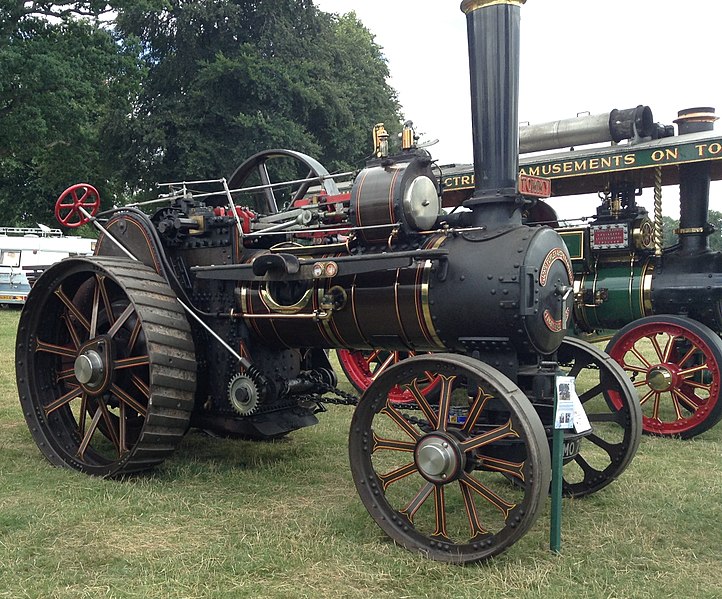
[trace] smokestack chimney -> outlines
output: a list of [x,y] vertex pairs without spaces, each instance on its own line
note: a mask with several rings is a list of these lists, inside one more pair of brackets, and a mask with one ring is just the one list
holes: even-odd
[[463,204],[474,211],[473,222],[475,226],[486,225],[489,229],[521,224],[521,216],[517,202],[518,156],[519,143],[518,114],[520,7],[527,0],[463,0],[461,10],[466,14],[469,52],[475,188],[474,195]]

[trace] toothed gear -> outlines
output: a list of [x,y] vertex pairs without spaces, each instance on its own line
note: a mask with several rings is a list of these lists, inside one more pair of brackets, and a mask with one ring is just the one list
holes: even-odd
[[259,395],[257,386],[251,378],[243,374],[236,374],[230,381],[228,387],[228,398],[232,406],[237,413],[242,416],[247,416],[253,414],[256,410],[259,404]]

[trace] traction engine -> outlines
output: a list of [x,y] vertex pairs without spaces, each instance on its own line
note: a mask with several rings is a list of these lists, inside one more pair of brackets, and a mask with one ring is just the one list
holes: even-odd
[[[384,129],[376,129],[376,156],[354,178],[350,193],[340,193],[333,177],[316,160],[292,150],[263,151],[244,162],[228,180],[182,182],[169,187],[150,218],[138,206],[113,209],[92,219],[102,231],[93,257],[69,259],[48,268],[36,282],[20,320],[17,345],[17,377],[21,404],[38,447],[53,464],[100,476],[119,476],[156,466],[170,455],[190,426],[228,437],[272,439],[316,423],[325,403],[355,403],[348,444],[352,476],[362,502],[378,525],[397,543],[443,562],[472,562],[496,555],[518,540],[534,522],[549,491],[555,378],[561,371],[577,378],[579,397],[592,424],[592,431],[566,431],[563,487],[568,495],[583,496],[605,487],[625,469],[640,442],[641,414],[628,379],[617,364],[586,342],[564,338],[572,308],[572,264],[564,242],[552,228],[523,226],[520,214],[526,200],[517,193],[517,101],[520,0],[487,3],[463,1],[469,34],[476,185],[462,215],[445,215],[431,157],[415,144],[413,130],[405,128],[401,153],[388,155]],[[433,352],[408,359],[378,375],[360,400],[339,390],[325,350],[333,348],[378,351]],[[87,221],[98,193],[85,183],[68,190],[57,203],[58,217],[69,225]],[[282,210],[279,183],[273,183],[276,163],[291,160],[302,173]],[[259,193],[253,203],[246,193]]]

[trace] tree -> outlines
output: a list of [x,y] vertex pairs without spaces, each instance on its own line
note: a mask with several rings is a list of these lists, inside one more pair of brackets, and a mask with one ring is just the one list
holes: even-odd
[[133,35],[143,40],[143,59],[148,71],[135,111],[116,142],[126,150],[124,174],[135,188],[148,188],[153,182],[214,177],[230,174],[245,158],[263,149],[285,147],[311,154],[332,170],[356,165],[370,153],[370,130],[376,122],[385,121],[393,131],[400,121],[399,108],[394,91],[387,85],[388,67],[371,34],[353,14],[339,18],[319,11],[310,0],[221,0],[211,3],[171,0],[149,9],[147,5],[128,6],[119,12],[118,26],[123,35]]
[[3,225],[52,222],[52,208],[59,193],[72,182],[89,181],[97,185],[103,195],[114,195],[123,185],[117,178],[116,159],[103,141],[105,130],[112,130],[112,123],[130,111],[130,100],[135,95],[140,73],[136,50],[129,45],[120,45],[110,32],[89,21],[76,19],[70,15],[60,21],[46,19],[43,15],[58,9],[70,11],[72,6],[6,1],[0,4],[0,206]]

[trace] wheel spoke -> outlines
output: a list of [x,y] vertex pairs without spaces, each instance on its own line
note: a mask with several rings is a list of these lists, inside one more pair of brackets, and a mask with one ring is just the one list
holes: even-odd
[[513,427],[511,419],[503,425],[476,437],[470,439],[461,443],[460,446],[463,451],[468,452],[479,448],[508,437],[518,438],[520,436]]
[[414,379],[410,385],[404,387],[409,390],[413,396],[428,422],[431,423],[437,418],[435,413],[429,404],[426,398],[418,387],[417,379]]
[[428,481],[419,491],[416,495],[400,512],[402,514],[406,516],[412,524],[416,513],[431,494],[434,489],[434,485]]
[[604,450],[611,459],[614,451],[619,447],[618,443],[614,444],[607,441],[603,439],[594,433],[593,433],[585,437],[585,441],[589,441],[598,447]]
[[78,307],[74,305],[72,301],[68,298],[60,287],[55,290],[55,294],[61,301],[66,307],[68,311],[70,311],[86,330],[86,331],[90,331],[91,327],[90,323],[80,311]]
[[147,415],[147,408],[134,399],[133,397],[117,385],[114,382],[110,387],[110,391],[122,402],[127,404],[127,405],[141,416],[144,417]]
[[382,475],[377,476],[382,483],[382,485],[385,492],[390,485],[403,479],[419,471],[413,462],[398,468],[392,471]]
[[127,358],[119,359],[115,361],[114,366],[116,370],[120,369],[124,369],[148,365],[150,362],[148,355],[143,355],[139,356],[135,356]]
[[372,382],[389,366],[394,362],[394,356],[392,352],[384,361],[384,362],[379,365],[372,374],[370,378]]
[[630,351],[631,351],[636,358],[649,369],[652,366],[645,356],[638,350],[636,346],[633,346]]
[[97,428],[100,420],[102,416],[102,412],[99,409],[94,412],[93,418],[79,446],[77,454],[79,458],[83,459],[86,451],[89,445],[93,435]]
[[57,371],[55,375],[55,382],[58,383],[72,379],[75,379],[75,373],[74,368],[70,368],[65,370]]
[[511,475],[523,482],[524,480],[524,475],[523,470],[526,462],[513,462],[497,458],[482,456],[482,469],[486,470],[499,472]]
[[97,333],[98,318],[100,301],[101,301],[101,295],[96,276],[96,283],[94,287],[92,304],[91,311],[91,315],[89,335],[89,339],[96,337]]
[[434,485],[434,490],[435,524],[435,530],[431,537],[449,540],[447,530],[445,501],[445,487],[442,485]]
[[638,366],[629,364],[625,361],[623,365],[623,368],[628,371],[645,374],[647,374],[648,370],[647,368],[643,368]]
[[391,406],[390,402],[387,401],[386,406],[379,412],[387,416],[404,432],[412,439],[416,442],[421,436],[420,432],[411,425],[396,409]]
[[459,485],[463,498],[465,510],[468,518],[471,531],[471,542],[483,535],[488,534],[488,531],[480,524],[478,512],[474,501],[472,492],[469,486],[460,482]]
[[79,386],[75,386],[69,391],[63,395],[59,398],[44,407],[44,409],[46,416],[50,414],[60,408],[66,405],[75,399],[81,396],[82,392],[81,388]]
[[692,345],[685,355],[680,359],[677,361],[677,365],[681,367],[684,363],[696,353],[698,352],[698,348],[694,345]]
[[112,419],[105,402],[100,398],[98,398],[98,406],[99,410],[102,414],[103,420],[105,421],[107,433],[116,449],[118,456],[120,456],[120,443],[116,426]]
[[639,401],[640,405],[644,405],[651,397],[655,395],[659,395],[659,392],[654,391],[656,390],[651,389],[647,394],[642,397],[641,397]]
[[467,416],[467,419],[462,428],[462,430],[468,434],[470,434],[477,422],[487,403],[493,396],[484,392],[480,387]]
[[691,377],[694,374],[699,372],[708,371],[709,368],[706,362],[705,363],[691,368],[678,371],[678,376],[685,378]]
[[413,452],[415,448],[416,444],[412,442],[406,441],[382,438],[377,436],[374,431],[373,438],[372,454],[380,450],[388,450],[406,452]]
[[65,324],[75,348],[78,349],[81,347],[82,343],[81,339],[66,312],[62,315],[62,319]]
[[580,402],[583,404],[591,399],[595,397],[604,391],[604,386],[600,381],[600,383],[591,388],[579,395]]
[[499,510],[503,515],[505,520],[507,519],[511,511],[516,505],[508,502],[503,499],[493,491],[476,479],[467,473],[463,473],[459,481],[462,486],[466,485],[469,489],[474,491]]
[[35,350],[37,351],[49,353],[65,357],[73,358],[77,357],[77,349],[57,345],[36,339],[36,345]]
[[142,327],[139,319],[137,319],[127,343],[127,349],[126,347],[128,353],[132,352],[133,349],[137,341]]
[[145,396],[146,400],[150,399],[150,389],[148,385],[139,377],[135,374],[131,375],[131,380],[135,387]]
[[665,346],[664,352],[662,358],[662,363],[668,363],[676,341],[679,338],[675,335],[670,335]]
[[675,402],[675,409],[678,413],[678,419],[683,419],[682,412],[678,410],[680,403],[685,405],[687,408],[693,412],[696,412],[700,407],[700,403],[691,397],[688,396],[679,389],[673,389],[673,395]]
[[118,318],[108,331],[108,336],[112,338],[118,332],[128,319],[134,312],[134,308],[132,304],[129,304],[123,312]]
[[112,326],[115,321],[112,304],[108,292],[106,285],[106,277],[103,275],[96,275],[97,284],[100,290],[104,309],[108,324]]
[[452,376],[448,377],[443,375],[439,375],[441,382],[441,387],[439,399],[439,411],[436,426],[436,431],[446,431],[447,429],[449,414],[451,403],[451,398],[453,387],[453,383],[456,379],[456,376]]

